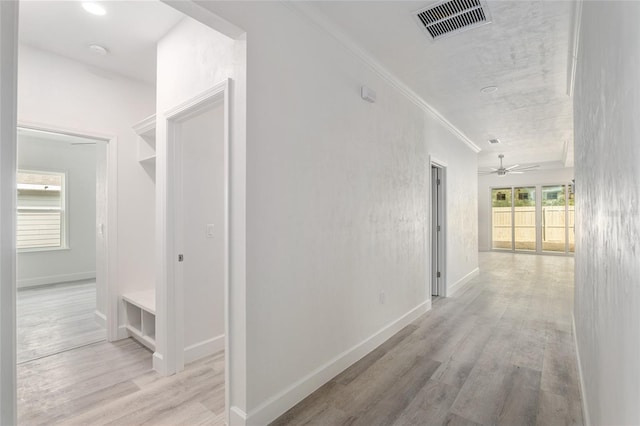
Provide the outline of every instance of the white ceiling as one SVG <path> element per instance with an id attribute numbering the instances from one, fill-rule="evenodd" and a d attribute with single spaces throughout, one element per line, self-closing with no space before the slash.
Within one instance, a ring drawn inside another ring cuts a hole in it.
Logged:
<path id="1" fill-rule="evenodd" d="M 159 1 L 98 1 L 106 10 L 106 15 L 102 16 L 91 15 L 82 8 L 80 1 L 73 0 L 61 1 L 48 1 L 20 0 L 20 42 L 40 49 L 49 51 L 103 70 L 123 75 L 138 80 L 154 84 L 156 76 L 156 43 L 161 38 L 185 16 Z M 100 44 L 111 52 L 105 56 L 100 56 L 94 53 L 87 47 L 92 44 Z"/>
<path id="2" fill-rule="evenodd" d="M 428 39 L 413 19 L 411 13 L 435 2 L 430 1 L 315 1 L 312 5 L 483 149 L 479 155 L 479 167 L 497 167 L 497 153 L 505 153 L 505 165 L 526 164 L 561 165 L 566 141 L 572 144 L 572 102 L 567 93 L 567 73 L 571 32 L 572 1 L 487 1 L 493 23 L 434 42 Z M 158 1 L 99 1 L 107 10 L 106 16 L 93 16 L 84 11 L 79 1 L 44 1 L 22 0 L 20 11 L 20 42 L 106 70 L 151 83 L 156 81 L 156 42 L 183 18 L 182 14 Z M 111 51 L 108 56 L 97 56 L 87 48 L 92 43 L 103 45 Z M 481 94 L 480 89 L 491 84 L 499 88 L 494 94 Z M 501 139 L 501 145 L 491 145 L 486 141 L 493 138 Z"/>
<path id="3" fill-rule="evenodd" d="M 498 167 L 498 153 L 505 153 L 505 164 L 559 164 L 563 161 L 564 143 L 573 140 L 572 100 L 567 94 L 567 73 L 572 22 L 573 3 L 568 1 L 487 1 L 493 23 L 433 42 L 420 29 L 411 14 L 435 1 L 326 1 L 313 2 L 317 9 L 465 134 L 482 149 L 479 155 L 479 167 Z M 481 94 L 480 89 L 491 85 L 500 87 L 494 94 Z M 496 137 L 503 143 L 490 146 L 488 140 Z"/>

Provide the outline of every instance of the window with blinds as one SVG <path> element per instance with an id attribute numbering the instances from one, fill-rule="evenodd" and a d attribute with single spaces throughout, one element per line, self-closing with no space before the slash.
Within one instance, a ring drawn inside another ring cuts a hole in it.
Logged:
<path id="1" fill-rule="evenodd" d="M 33 171 L 17 171 L 17 231 L 16 240 L 18 249 L 35 249 L 60 248 L 65 246 L 65 212 L 64 193 L 65 173 L 60 173 Z"/>

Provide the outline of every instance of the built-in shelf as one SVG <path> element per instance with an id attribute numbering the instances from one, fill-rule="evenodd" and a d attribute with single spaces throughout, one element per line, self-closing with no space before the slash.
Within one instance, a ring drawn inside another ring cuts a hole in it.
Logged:
<path id="1" fill-rule="evenodd" d="M 126 327 L 131 336 L 150 349 L 155 351 L 155 290 L 145 290 L 122 295 L 122 298 L 125 303 L 126 311 Z"/>
<path id="2" fill-rule="evenodd" d="M 145 164 L 155 164 L 156 152 L 156 119 L 155 114 L 145 119 L 134 125 L 133 129 L 138 136 L 138 155 L 137 157 L 139 162 Z"/>

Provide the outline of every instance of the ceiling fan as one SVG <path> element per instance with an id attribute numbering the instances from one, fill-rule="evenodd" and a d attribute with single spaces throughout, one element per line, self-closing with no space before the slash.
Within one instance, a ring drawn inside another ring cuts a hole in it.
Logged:
<path id="1" fill-rule="evenodd" d="M 499 154 L 498 156 L 500 160 L 500 164 L 499 168 L 491 168 L 491 171 L 479 171 L 479 174 L 484 175 L 493 174 L 497 174 L 498 177 L 502 177 L 506 175 L 511 173 L 516 174 L 521 174 L 527 171 L 531 171 L 536 168 L 540 167 L 539 165 L 535 165 L 524 167 L 519 168 L 519 163 L 509 167 L 504 167 L 503 162 L 504 154 Z"/>

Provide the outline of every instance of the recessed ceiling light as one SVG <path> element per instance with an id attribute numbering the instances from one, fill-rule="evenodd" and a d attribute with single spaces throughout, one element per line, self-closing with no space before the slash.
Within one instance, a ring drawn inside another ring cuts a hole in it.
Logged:
<path id="1" fill-rule="evenodd" d="M 499 88 L 496 86 L 488 86 L 481 89 L 481 93 L 486 94 L 494 93 Z"/>
<path id="2" fill-rule="evenodd" d="M 106 48 L 102 46 L 95 44 L 91 44 L 90 46 L 89 44 L 89 49 L 94 53 L 100 56 L 104 56 L 108 54 L 109 52 L 110 51 Z"/>
<path id="3" fill-rule="evenodd" d="M 105 15 L 106 14 L 106 10 L 100 5 L 94 2 L 84 2 L 83 1 L 82 6 L 85 10 L 86 11 L 94 15 L 101 16 Z"/>

